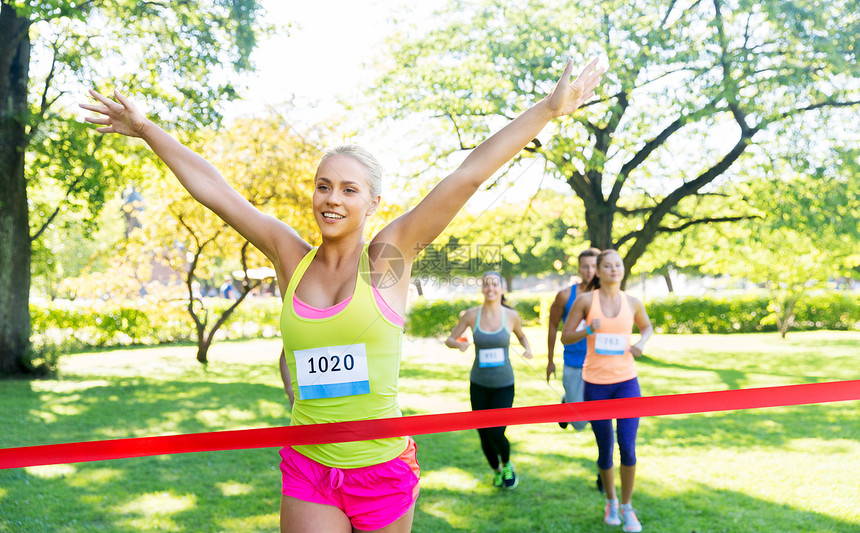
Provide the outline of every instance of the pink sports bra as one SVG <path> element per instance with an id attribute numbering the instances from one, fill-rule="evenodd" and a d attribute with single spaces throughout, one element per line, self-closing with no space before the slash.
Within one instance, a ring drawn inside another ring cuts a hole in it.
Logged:
<path id="1" fill-rule="evenodd" d="M 294 293 L 293 298 L 293 309 L 301 318 L 316 319 L 328 318 L 336 315 L 345 309 L 351 300 L 352 296 L 341 302 L 333 306 L 326 308 L 319 308 L 309 305 L 302 301 Z M 385 318 L 395 325 L 403 327 L 404 323 L 404 318 L 402 317 L 389 306 L 375 286 L 372 286 L 375 303 Z"/>

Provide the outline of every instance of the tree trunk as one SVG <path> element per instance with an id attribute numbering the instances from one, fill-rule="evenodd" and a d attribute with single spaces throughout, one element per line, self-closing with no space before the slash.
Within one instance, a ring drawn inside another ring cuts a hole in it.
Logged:
<path id="1" fill-rule="evenodd" d="M 25 150 L 27 145 L 26 124 L 28 114 L 27 101 L 30 53 L 29 20 L 19 16 L 9 4 L 2 2 L 0 6 L 0 376 L 28 373 L 27 355 L 31 330 L 29 306 L 31 247 L 25 166 Z"/>
<path id="2" fill-rule="evenodd" d="M 667 268 L 666 272 L 663 275 L 667 288 L 668 292 L 670 293 L 674 293 L 673 283 L 672 280 L 671 275 L 671 271 Z"/>
<path id="3" fill-rule="evenodd" d="M 793 324 L 795 316 L 793 310 L 797 301 L 797 298 L 788 298 L 781 307 L 781 308 L 776 315 L 776 320 L 782 340 L 786 338 L 787 332 Z"/>
<path id="4" fill-rule="evenodd" d="M 211 337 L 207 339 L 198 339 L 198 349 L 196 359 L 197 357 L 198 362 L 204 365 L 208 364 L 208 350 L 211 344 Z"/>
<path id="5" fill-rule="evenodd" d="M 587 233 L 591 246 L 601 250 L 609 249 L 614 247 L 614 243 L 612 239 L 612 229 L 614 221 L 614 209 L 606 203 L 601 197 L 598 201 L 598 205 L 592 206 L 585 200 L 585 216 Z"/>

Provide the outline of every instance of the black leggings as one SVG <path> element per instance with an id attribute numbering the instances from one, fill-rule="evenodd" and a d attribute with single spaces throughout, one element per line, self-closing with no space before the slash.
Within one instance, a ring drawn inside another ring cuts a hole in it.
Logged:
<path id="1" fill-rule="evenodd" d="M 478 428 L 482 449 L 491 467 L 496 470 L 500 465 L 508 462 L 510 458 L 510 446 L 505 434 L 506 426 L 486 428 Z M 489 388 L 470 382 L 470 396 L 472 410 L 481 410 L 512 407 L 514 398 L 514 385 L 498 388 Z"/>

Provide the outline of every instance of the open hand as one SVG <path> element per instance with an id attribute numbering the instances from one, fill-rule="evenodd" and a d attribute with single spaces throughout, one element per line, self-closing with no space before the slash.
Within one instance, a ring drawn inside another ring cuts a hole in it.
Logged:
<path id="1" fill-rule="evenodd" d="M 101 114 L 97 117 L 85 117 L 87 122 L 103 126 L 95 130 L 101 133 L 117 133 L 132 137 L 141 137 L 147 120 L 130 100 L 116 90 L 114 92 L 115 101 L 91 89 L 89 89 L 90 95 L 97 100 L 100 104 L 80 104 L 81 108 Z"/>
<path id="2" fill-rule="evenodd" d="M 604 71 L 603 68 L 598 67 L 598 58 L 594 58 L 577 77 L 573 82 L 569 81 L 573 71 L 573 61 L 569 59 L 564 71 L 552 92 L 548 97 L 550 108 L 556 117 L 572 113 L 588 100 L 594 96 L 594 91 L 597 86 Z"/>

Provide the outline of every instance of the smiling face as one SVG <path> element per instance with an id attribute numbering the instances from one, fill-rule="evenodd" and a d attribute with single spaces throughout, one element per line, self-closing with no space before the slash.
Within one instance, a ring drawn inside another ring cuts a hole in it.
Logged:
<path id="1" fill-rule="evenodd" d="M 502 280 L 497 274 L 485 274 L 482 279 L 482 292 L 486 302 L 493 302 L 500 299 L 504 291 Z"/>
<path id="2" fill-rule="evenodd" d="M 338 238 L 357 232 L 362 234 L 367 218 L 375 211 L 381 197 L 372 195 L 368 179 L 368 169 L 354 158 L 344 155 L 335 155 L 325 159 L 319 166 L 315 179 L 315 187 L 313 197 L 313 209 L 314 217 L 321 231 L 323 238 Z"/>
<path id="3" fill-rule="evenodd" d="M 599 256 L 597 260 L 597 277 L 599 277 L 601 286 L 613 284 L 620 284 L 624 277 L 625 270 L 622 258 L 616 251 L 612 250 Z"/>

